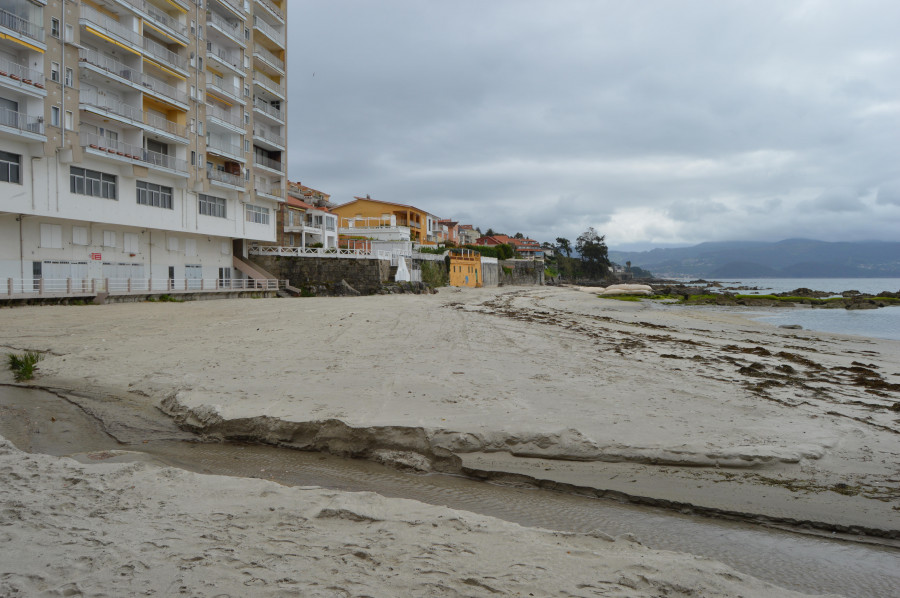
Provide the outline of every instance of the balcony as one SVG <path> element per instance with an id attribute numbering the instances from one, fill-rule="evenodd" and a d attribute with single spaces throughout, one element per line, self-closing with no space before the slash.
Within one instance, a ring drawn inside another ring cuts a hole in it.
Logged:
<path id="1" fill-rule="evenodd" d="M 242 17 L 242 11 L 238 4 L 231 0 L 210 0 L 216 2 L 230 11 L 236 16 L 240 18 Z"/>
<path id="2" fill-rule="evenodd" d="M 0 85 L 20 91 L 29 95 L 45 97 L 47 94 L 45 87 L 45 78 L 42 72 L 30 68 L 25 65 L 14 62 L 4 57 L 0 57 Z"/>
<path id="3" fill-rule="evenodd" d="M 286 90 L 284 86 L 261 74 L 254 76 L 253 80 L 254 84 L 258 85 L 264 89 L 269 91 L 274 95 L 282 99 L 286 99 Z"/>
<path id="4" fill-rule="evenodd" d="M 163 12 L 157 7 L 144 0 L 118 0 L 119 2 L 132 8 L 148 21 L 158 27 L 165 29 L 167 33 L 177 38 L 185 44 L 188 44 L 188 27 L 182 24 L 174 18 Z"/>
<path id="5" fill-rule="evenodd" d="M 120 62 L 97 51 L 81 48 L 79 52 L 80 61 L 85 64 L 90 65 L 96 69 L 114 76 L 130 85 L 134 88 L 182 105 L 186 109 L 188 105 L 188 93 L 178 89 L 152 76 L 138 72 L 124 63 Z"/>
<path id="6" fill-rule="evenodd" d="M 236 52 L 228 49 L 216 43 L 207 41 L 207 55 L 227 67 L 232 69 L 238 73 L 243 75 L 243 69 L 240 52 Z"/>
<path id="7" fill-rule="evenodd" d="M 280 150 L 282 151 L 286 149 L 286 138 L 281 135 L 265 129 L 254 127 L 253 132 L 254 141 L 263 148 L 274 150 Z"/>
<path id="8" fill-rule="evenodd" d="M 257 98 L 254 101 L 254 110 L 266 115 L 282 124 L 284 124 L 283 110 Z"/>
<path id="9" fill-rule="evenodd" d="M 14 135 L 26 137 L 33 140 L 46 141 L 44 126 L 44 120 L 42 116 L 34 116 L 23 112 L 19 112 L 4 108 L 0 108 L 0 131 Z"/>
<path id="10" fill-rule="evenodd" d="M 186 72 L 187 61 L 176 53 L 170 50 L 161 44 L 147 37 L 142 37 L 141 45 L 144 49 L 144 53 L 156 58 L 167 67 L 174 67 Z"/>
<path id="11" fill-rule="evenodd" d="M 285 64 L 283 60 L 267 49 L 257 44 L 253 49 L 253 55 L 261 60 L 279 73 L 283 75 L 285 71 Z"/>
<path id="12" fill-rule="evenodd" d="M 0 9 L 0 28 L 10 31 L 13 34 L 11 39 L 24 38 L 24 45 L 31 46 L 33 42 L 42 50 L 46 50 L 45 39 L 45 31 L 43 27 L 39 25 L 5 10 Z"/>
<path id="13" fill-rule="evenodd" d="M 281 161 L 257 155 L 254 155 L 254 165 L 260 167 L 268 169 L 279 173 L 283 172 L 284 167 Z"/>
<path id="14" fill-rule="evenodd" d="M 142 44 L 142 36 L 138 33 L 92 7 L 82 3 L 79 20 L 80 24 L 84 26 L 90 31 L 101 38 L 105 35 L 113 38 L 116 43 L 123 43 L 128 47 L 140 47 Z"/>
<path id="15" fill-rule="evenodd" d="M 235 85 L 229 85 L 224 78 L 215 75 L 211 73 L 207 73 L 206 77 L 207 91 L 212 91 L 242 105 L 246 102 L 241 96 L 242 91 L 241 88 Z"/>
<path id="16" fill-rule="evenodd" d="M 243 27 L 240 22 L 232 23 L 217 13 L 211 11 L 207 11 L 207 20 L 208 28 L 217 30 L 237 44 L 242 47 L 246 46 L 246 41 L 243 36 Z"/>
<path id="17" fill-rule="evenodd" d="M 207 140 L 207 153 L 216 155 L 234 160 L 242 163 L 246 161 L 242 147 L 238 145 L 230 143 L 227 139 L 223 139 L 210 136 Z"/>
<path id="18" fill-rule="evenodd" d="M 188 176 L 188 167 L 186 161 L 164 154 L 144 149 L 144 148 L 83 131 L 80 135 L 80 143 L 89 153 L 106 158 L 135 163 L 151 168 L 174 172 L 182 176 Z"/>
<path id="19" fill-rule="evenodd" d="M 263 34 L 280 48 L 284 48 L 285 44 L 285 36 L 284 31 L 280 31 L 262 19 L 257 16 L 254 16 L 254 28 Z"/>
<path id="20" fill-rule="evenodd" d="M 276 20 L 283 24 L 285 21 L 285 16 L 284 11 L 277 6 L 270 0 L 256 0 L 257 3 L 266 9 L 271 16 Z"/>
<path id="21" fill-rule="evenodd" d="M 213 124 L 212 121 L 214 120 L 229 129 L 233 129 L 242 134 L 245 130 L 243 122 L 243 116 L 239 113 L 235 114 L 225 110 L 213 104 L 206 103 L 206 112 L 208 124 Z"/>
<path id="22" fill-rule="evenodd" d="M 242 176 L 226 172 L 212 168 L 206 168 L 207 178 L 212 182 L 243 190 L 245 186 L 245 181 Z"/>
<path id="23" fill-rule="evenodd" d="M 283 201 L 284 193 L 284 189 L 277 185 L 266 185 L 258 184 L 254 189 L 255 193 L 263 198 L 272 200 Z"/>
<path id="24" fill-rule="evenodd" d="M 172 138 L 178 142 L 187 144 L 186 130 L 184 126 L 156 115 L 145 112 L 126 103 L 103 96 L 91 91 L 81 91 L 80 96 L 80 103 L 83 109 L 108 117 L 112 116 L 125 123 L 143 129 L 149 128 Z"/>

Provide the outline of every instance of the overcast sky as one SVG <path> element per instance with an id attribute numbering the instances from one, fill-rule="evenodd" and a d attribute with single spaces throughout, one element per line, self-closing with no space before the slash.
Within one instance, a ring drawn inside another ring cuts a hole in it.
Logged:
<path id="1" fill-rule="evenodd" d="M 511 234 L 519 231 L 541 241 L 575 237 L 592 225 L 616 248 L 642 248 L 719 240 L 779 240 L 796 236 L 828 240 L 900 240 L 900 1 L 894 0 L 614 0 L 289 0 L 289 177 L 330 194 L 338 204 L 358 195 L 416 205 L 435 214 Z"/>

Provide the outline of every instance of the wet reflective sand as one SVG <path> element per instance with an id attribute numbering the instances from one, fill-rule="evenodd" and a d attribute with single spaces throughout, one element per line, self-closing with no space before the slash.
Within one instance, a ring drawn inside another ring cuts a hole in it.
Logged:
<path id="1" fill-rule="evenodd" d="M 599 530 L 611 535 L 630 533 L 648 547 L 707 556 L 777 585 L 809 593 L 834 593 L 856 597 L 900 597 L 900 550 L 801 535 L 744 524 L 678 515 L 671 512 L 540 490 L 499 486 L 452 476 L 407 474 L 374 463 L 257 445 L 209 444 L 152 440 L 123 446 L 104 433 L 102 427 L 78 408 L 46 392 L 0 387 L 0 433 L 24 450 L 61 455 L 113 449 L 142 451 L 169 465 L 203 473 L 262 478 L 293 486 L 319 486 L 350 491 L 371 491 L 390 497 L 402 497 L 493 516 L 524 525 L 567 531 Z"/>

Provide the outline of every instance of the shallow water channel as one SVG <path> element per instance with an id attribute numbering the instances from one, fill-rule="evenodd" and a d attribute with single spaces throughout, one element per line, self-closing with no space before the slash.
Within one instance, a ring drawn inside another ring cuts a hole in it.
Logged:
<path id="1" fill-rule="evenodd" d="M 874 597 L 895 598 L 900 596 L 900 549 L 829 539 L 733 522 L 681 515 L 668 511 L 536 489 L 496 485 L 454 476 L 410 474 L 365 461 L 258 445 L 216 444 L 150 439 L 123 445 L 106 433 L 99 422 L 71 403 L 45 391 L 0 386 L 0 433 L 22 450 L 61 456 L 113 449 L 145 452 L 164 464 L 196 472 L 266 479 L 293 486 L 314 486 L 351 491 L 372 491 L 388 497 L 401 497 L 491 516 L 529 526 L 566 531 L 588 532 L 597 529 L 613 536 L 630 533 L 648 547 L 707 556 L 776 585 L 811 594 L 833 593 L 851 597 Z"/>

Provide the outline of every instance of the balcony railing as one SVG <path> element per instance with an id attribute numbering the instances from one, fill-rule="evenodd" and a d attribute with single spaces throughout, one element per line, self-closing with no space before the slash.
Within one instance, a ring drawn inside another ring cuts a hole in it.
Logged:
<path id="1" fill-rule="evenodd" d="M 141 46 L 141 35 L 94 8 L 86 4 L 82 4 L 81 9 L 80 20 L 99 29 L 101 33 L 111 34 L 123 41 L 132 46 Z"/>
<path id="2" fill-rule="evenodd" d="M 116 140 L 112 140 L 100 135 L 82 131 L 80 135 L 80 142 L 82 147 L 91 149 L 124 159 L 137 160 L 155 166 L 183 173 L 188 173 L 187 162 L 168 155 L 142 148 L 142 147 Z"/>
<path id="3" fill-rule="evenodd" d="M 243 70 L 241 64 L 241 58 L 239 52 L 234 52 L 218 44 L 207 41 L 207 52 L 211 55 L 239 70 Z"/>
<path id="4" fill-rule="evenodd" d="M 245 181 L 242 176 L 229 173 L 212 168 L 207 168 L 207 178 L 210 180 L 219 182 L 239 187 L 244 187 Z"/>
<path id="5" fill-rule="evenodd" d="M 285 39 L 284 31 L 280 31 L 262 19 L 257 16 L 254 16 L 254 28 L 258 29 L 270 39 L 278 44 L 279 46 L 284 47 Z"/>
<path id="6" fill-rule="evenodd" d="M 232 23 L 217 13 L 211 11 L 207 11 L 207 23 L 215 27 L 232 40 L 242 46 L 247 45 L 243 37 L 243 26 L 239 23 Z"/>
<path id="7" fill-rule="evenodd" d="M 285 91 L 285 87 L 264 76 L 256 76 L 253 80 L 255 84 L 257 84 L 278 96 L 282 98 L 286 98 Z"/>
<path id="8" fill-rule="evenodd" d="M 280 71 L 284 73 L 285 65 L 284 61 L 265 48 L 257 44 L 254 46 L 253 51 L 254 56 L 258 56 L 263 60 Z"/>
<path id="9" fill-rule="evenodd" d="M 45 78 L 42 72 L 32 69 L 25 65 L 14 62 L 4 57 L 0 57 L 0 76 L 8 76 L 15 80 L 25 82 L 29 82 L 34 85 L 41 86 L 45 84 Z"/>
<path id="10" fill-rule="evenodd" d="M 39 42 L 45 42 L 45 31 L 43 27 L 31 22 L 26 19 L 4 10 L 0 9 L 0 26 L 4 27 Z"/>
<path id="11" fill-rule="evenodd" d="M 230 0 L 217 0 L 220 4 L 228 8 L 232 11 L 237 14 L 242 14 L 242 10 L 239 8 L 238 4 Z"/>
<path id="12" fill-rule="evenodd" d="M 257 184 L 253 189 L 258 193 L 272 197 L 282 198 L 284 194 L 284 190 L 279 186 Z"/>
<path id="13" fill-rule="evenodd" d="M 285 147 L 286 139 L 284 136 L 277 134 L 265 129 L 258 128 L 254 128 L 253 133 L 254 137 L 265 140 L 281 147 Z"/>
<path id="14" fill-rule="evenodd" d="M 208 118 L 211 117 L 240 128 L 243 128 L 243 118 L 241 114 L 234 114 L 210 103 L 206 103 L 206 113 Z"/>
<path id="15" fill-rule="evenodd" d="M 159 25 L 169 29 L 169 31 L 186 38 L 189 28 L 145 0 L 120 0 L 132 6 L 136 9 L 148 15 Z"/>
<path id="16" fill-rule="evenodd" d="M 214 137 L 210 136 L 207 140 L 207 151 L 232 157 L 238 158 L 242 160 L 244 159 L 244 155 L 243 148 L 239 145 L 233 144 L 224 139 Z"/>
<path id="17" fill-rule="evenodd" d="M 260 4 L 270 11 L 270 13 L 278 19 L 283 22 L 284 20 L 284 12 L 272 2 L 269 0 L 255 0 Z"/>
<path id="18" fill-rule="evenodd" d="M 230 85 L 226 83 L 224 78 L 215 75 L 211 73 L 207 73 L 206 79 L 207 87 L 211 87 L 232 98 L 241 101 L 241 88 L 235 85 Z"/>
<path id="19" fill-rule="evenodd" d="M 283 165 L 281 161 L 279 161 L 257 155 L 254 155 L 254 164 L 260 166 L 279 172 L 283 172 Z"/>
<path id="20" fill-rule="evenodd" d="M 258 98 L 254 100 L 254 109 L 258 110 L 278 120 L 284 122 L 282 110 Z"/>
<path id="21" fill-rule="evenodd" d="M 123 102 L 104 96 L 100 95 L 93 91 L 81 91 L 80 96 L 80 103 L 108 112 L 129 120 L 138 126 L 145 125 L 185 139 L 185 127 L 157 115 L 148 113 Z"/>
<path id="22" fill-rule="evenodd" d="M 173 86 L 147 74 L 141 73 L 129 66 L 97 51 L 83 48 L 79 50 L 80 60 L 141 86 L 152 92 L 182 103 L 188 103 L 188 93 L 178 89 Z"/>
<path id="23" fill-rule="evenodd" d="M 155 41 L 146 37 L 142 37 L 142 46 L 145 52 L 150 55 L 159 59 L 168 66 L 174 66 L 183 70 L 186 68 L 187 61 L 181 56 Z"/>
<path id="24" fill-rule="evenodd" d="M 0 108 L 0 126 L 4 126 L 22 131 L 39 135 L 44 135 L 44 126 L 43 117 L 30 116 L 27 113 L 14 111 L 6 108 Z"/>

